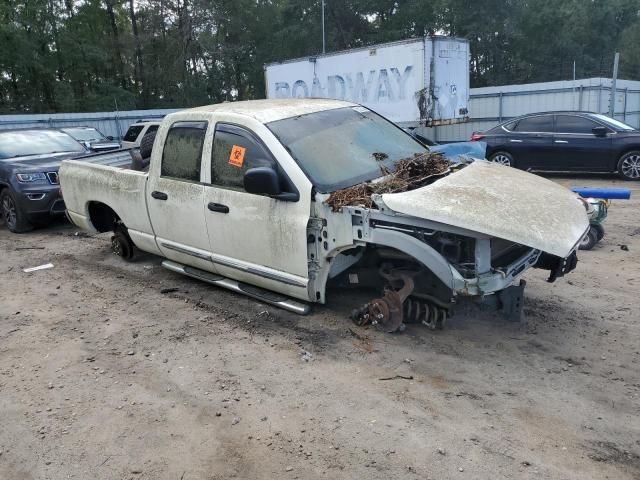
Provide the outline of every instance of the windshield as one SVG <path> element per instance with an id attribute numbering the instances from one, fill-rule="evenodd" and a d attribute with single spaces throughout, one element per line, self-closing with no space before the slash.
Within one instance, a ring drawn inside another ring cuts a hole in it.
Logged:
<path id="1" fill-rule="evenodd" d="M 604 115 L 600 114 L 594 114 L 593 116 L 597 119 L 606 124 L 615 130 L 620 131 L 631 131 L 636 130 L 632 127 L 624 123 Z"/>
<path id="2" fill-rule="evenodd" d="M 38 155 L 53 153 L 68 152 L 85 152 L 84 147 L 68 135 L 60 131 L 48 130 L 25 130 L 21 131 L 0 132 L 0 159 L 5 159 L 14 157 Z"/>
<path id="3" fill-rule="evenodd" d="M 363 107 L 346 107 L 294 117 L 269 123 L 267 126 L 287 149 L 317 189 L 323 193 L 331 192 L 382 176 L 382 167 L 392 171 L 396 161 L 426 152 L 426 148 L 401 129 L 377 114 Z"/>
<path id="4" fill-rule="evenodd" d="M 93 128 L 68 128 L 62 130 L 67 133 L 77 140 L 80 141 L 86 141 L 90 142 L 95 141 L 101 141 L 106 139 L 100 132 Z"/>

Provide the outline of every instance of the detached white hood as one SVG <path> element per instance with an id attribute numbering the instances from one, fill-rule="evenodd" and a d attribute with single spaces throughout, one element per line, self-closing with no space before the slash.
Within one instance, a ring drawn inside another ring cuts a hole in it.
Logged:
<path id="1" fill-rule="evenodd" d="M 382 195 L 382 200 L 387 207 L 396 212 L 470 230 L 522 244 L 561 257 L 566 257 L 585 233 L 589 225 L 585 207 L 575 193 L 551 181 L 513 168 L 482 161 L 476 161 L 461 170 L 439 180 L 428 186 L 408 192 Z"/>

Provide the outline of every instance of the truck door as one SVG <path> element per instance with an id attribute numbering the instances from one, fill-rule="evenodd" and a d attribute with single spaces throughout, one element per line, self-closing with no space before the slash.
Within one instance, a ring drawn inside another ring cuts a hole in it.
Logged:
<path id="1" fill-rule="evenodd" d="M 170 126 L 165 138 L 163 148 L 158 154 L 161 158 L 153 157 L 146 193 L 149 217 L 156 237 L 156 242 L 163 255 L 178 262 L 211 271 L 214 267 L 210 260 L 209 241 L 204 219 L 203 203 L 204 187 L 201 181 L 201 169 L 207 121 L 176 121 Z"/>
<path id="2" fill-rule="evenodd" d="M 231 124 L 217 122 L 215 130 L 210 165 L 210 183 L 204 187 L 204 209 L 213 261 L 217 272 L 228 277 L 274 290 L 301 299 L 308 300 L 307 225 L 310 215 L 309 194 L 300 195 L 271 152 L 256 134 L 246 128 Z M 247 193 L 244 189 L 243 177 L 247 169 L 267 166 L 273 168 L 279 175 L 283 191 L 291 191 L 290 200 L 275 199 L 268 196 Z"/>

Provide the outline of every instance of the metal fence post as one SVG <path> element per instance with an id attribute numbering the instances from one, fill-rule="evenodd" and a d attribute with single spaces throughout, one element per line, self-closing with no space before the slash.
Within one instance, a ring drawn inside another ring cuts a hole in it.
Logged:
<path id="1" fill-rule="evenodd" d="M 501 91 L 500 90 L 498 98 L 499 100 L 499 123 L 503 122 L 502 121 L 503 115 L 503 92 Z"/>
<path id="2" fill-rule="evenodd" d="M 623 121 L 626 122 L 627 114 L 627 107 L 628 91 L 628 87 L 624 89 L 624 95 L 623 99 L 624 103 L 623 114 Z"/>
<path id="3" fill-rule="evenodd" d="M 584 87 L 582 84 L 579 86 L 578 105 L 578 111 L 582 111 L 583 97 Z"/>

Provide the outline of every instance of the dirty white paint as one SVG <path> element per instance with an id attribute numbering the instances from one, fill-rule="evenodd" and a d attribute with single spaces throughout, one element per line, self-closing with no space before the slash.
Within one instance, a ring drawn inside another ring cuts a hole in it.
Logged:
<path id="1" fill-rule="evenodd" d="M 101 202 L 111 207 L 131 230 L 151 234 L 152 230 L 145 206 L 145 190 L 147 178 L 147 173 L 107 166 L 87 163 L 80 160 L 67 160 L 62 163 L 59 171 L 61 188 L 67 210 L 71 213 L 85 217 L 89 216 L 88 207 L 90 201 Z"/>
<path id="2" fill-rule="evenodd" d="M 217 113 L 221 115 L 238 115 L 244 118 L 248 117 L 262 123 L 266 123 L 296 116 L 356 105 L 352 102 L 313 98 L 315 99 L 286 99 L 254 100 L 238 102 L 231 102 L 200 107 L 195 108 L 172 114 L 172 118 L 178 118 L 178 115 L 182 117 L 204 113 Z"/>
<path id="3" fill-rule="evenodd" d="M 443 223 L 511 241 L 562 257 L 566 257 L 585 233 L 589 223 L 584 205 L 575 193 L 553 182 L 529 173 L 484 161 L 476 161 L 459 171 L 423 188 L 407 192 L 382 195 L 383 202 L 391 209 L 400 213 Z"/>
<path id="4" fill-rule="evenodd" d="M 425 37 L 355 49 L 267 65 L 265 71 L 268 98 L 278 99 L 289 98 L 330 98 L 355 102 L 366 106 L 395 122 L 416 122 L 421 119 L 418 101 L 421 96 L 427 99 L 425 105 L 434 120 L 451 120 L 462 119 L 467 116 L 469 89 L 469 45 L 467 40 L 448 37 Z"/>

